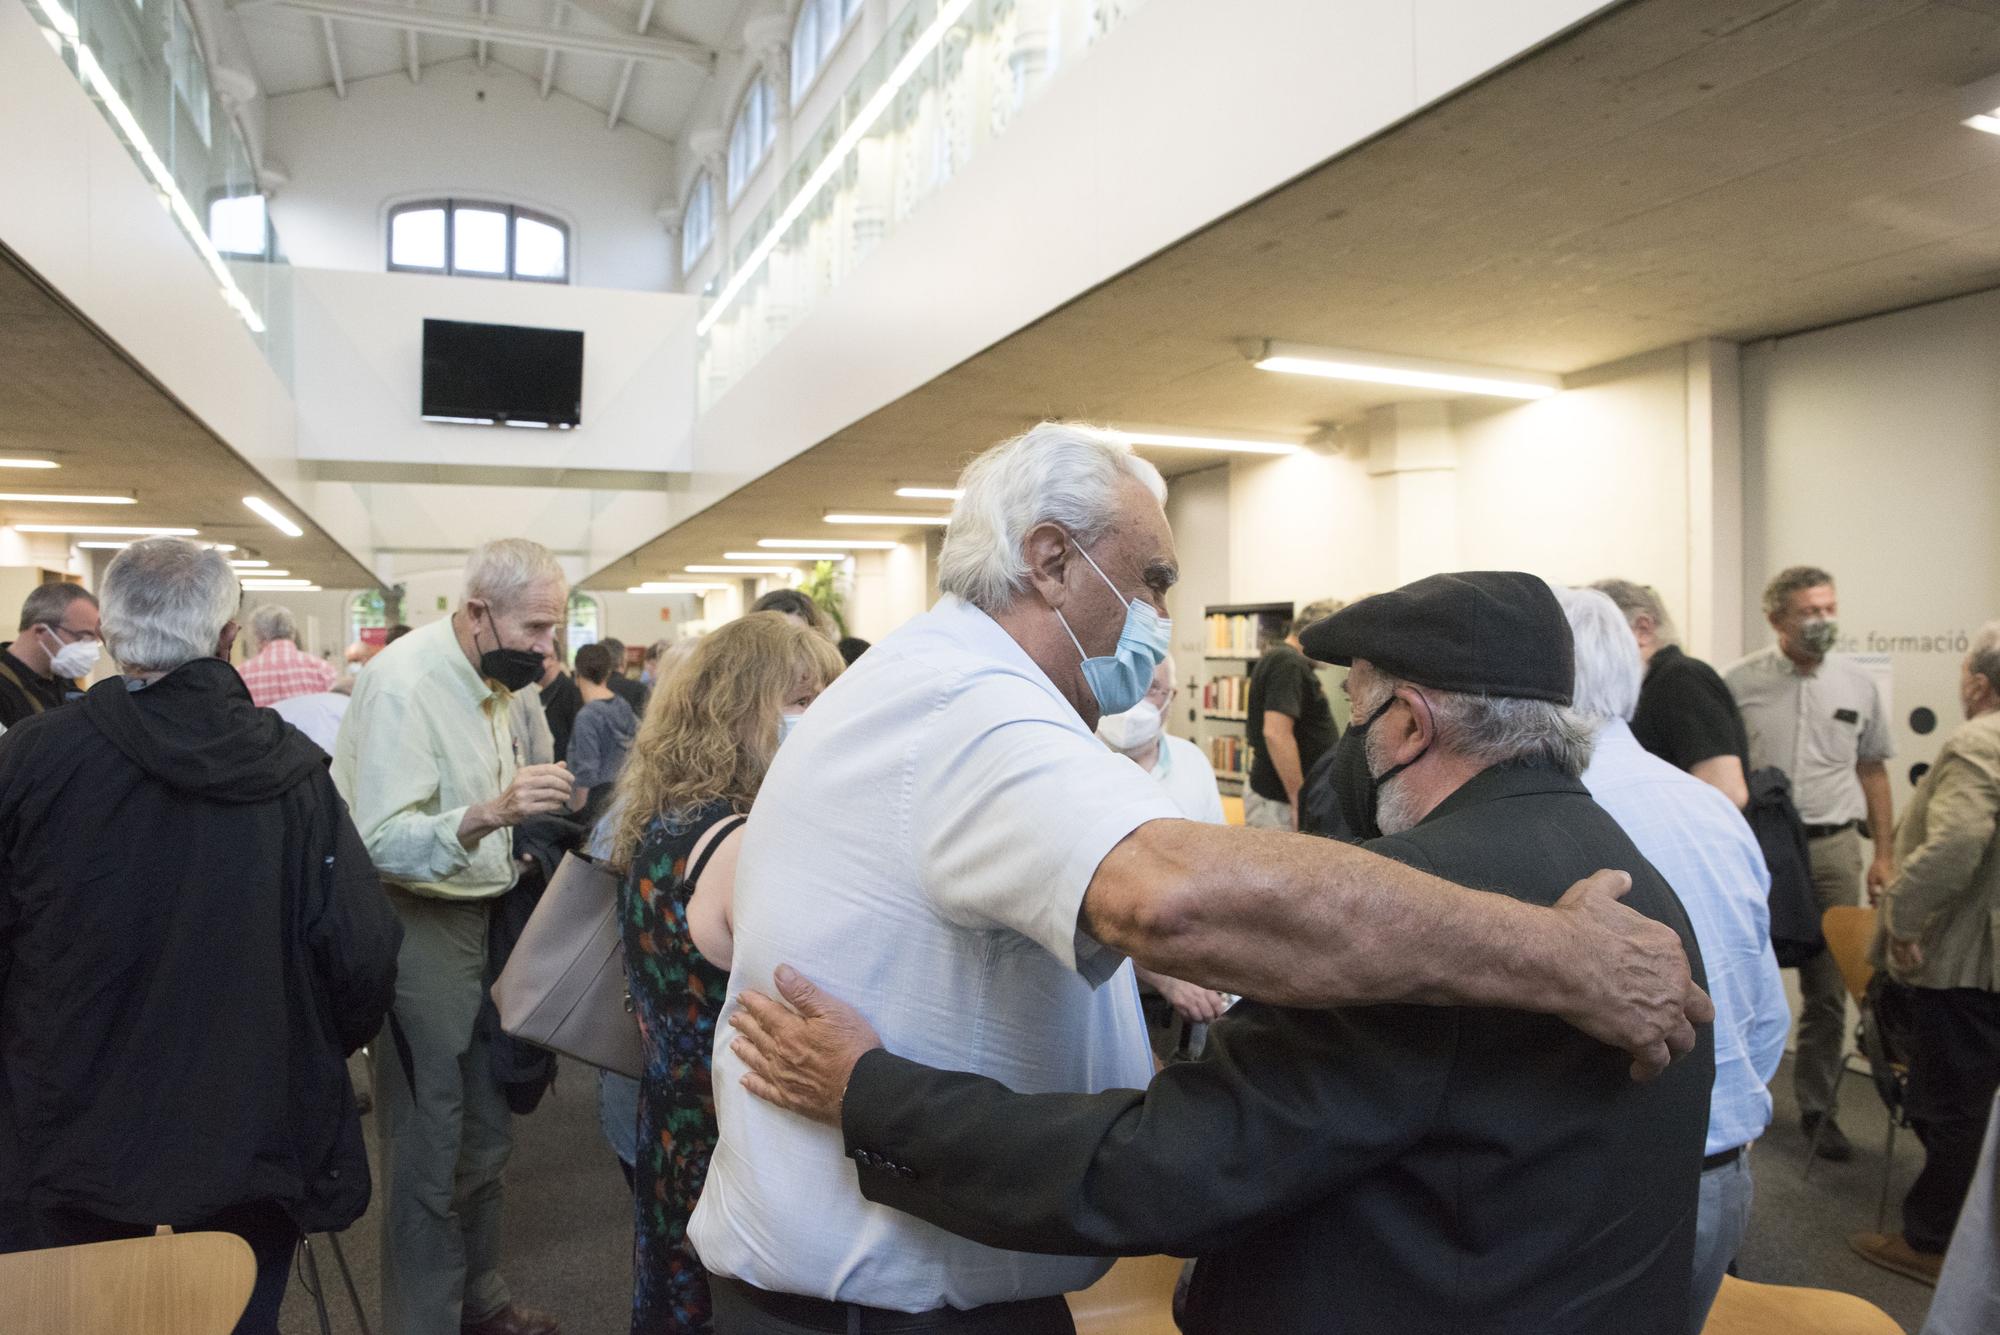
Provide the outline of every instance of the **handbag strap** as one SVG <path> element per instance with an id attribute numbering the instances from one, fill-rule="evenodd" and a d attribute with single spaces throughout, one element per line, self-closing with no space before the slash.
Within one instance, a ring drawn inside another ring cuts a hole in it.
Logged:
<path id="1" fill-rule="evenodd" d="M 691 892 L 714 853 L 730 836 L 733 832 L 747 821 L 747 815 L 735 814 L 721 820 L 712 829 L 716 831 L 683 879 L 683 883 Z"/>

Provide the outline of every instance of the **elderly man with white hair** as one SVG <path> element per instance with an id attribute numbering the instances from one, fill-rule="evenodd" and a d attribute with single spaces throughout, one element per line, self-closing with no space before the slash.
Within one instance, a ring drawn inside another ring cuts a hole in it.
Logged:
<path id="1" fill-rule="evenodd" d="M 102 580 L 102 633 L 123 674 L 97 683 L 77 706 L 34 716 L 0 739 L 0 1033 L 0 1246 L 59 1246 L 146 1236 L 159 1225 L 239 1234 L 257 1256 L 257 1281 L 235 1330 L 246 1335 L 276 1335 L 283 1292 L 301 1233 L 346 1229 L 369 1202 L 369 1162 L 344 1060 L 377 1030 L 392 998 L 400 929 L 316 746 L 270 711 L 256 708 L 227 661 L 242 590 L 223 556 L 182 540 L 139 541 L 113 558 Z"/>
<path id="2" fill-rule="evenodd" d="M 966 469 L 939 560 L 940 602 L 874 646 L 818 700 L 776 756 L 745 835 L 736 883 L 732 1006 L 746 988 L 810 996 L 803 974 L 859 1005 L 898 1053 L 1038 1092 L 1143 1086 L 1152 1065 L 1130 990 L 1103 987 L 1123 958 L 1212 988 L 1299 1006 L 1415 999 L 1552 1011 L 1629 1050 L 1649 1072 L 1696 1041 L 1691 1021 L 1708 1015 L 1675 933 L 1613 902 L 1623 877 L 1591 877 L 1552 909 L 1475 893 L 1342 844 L 1188 821 L 1157 781 L 1098 742 L 1095 724 L 1138 703 L 1168 645 L 1165 594 L 1179 576 L 1160 475 L 1117 437 L 1081 427 L 1048 423 L 986 452 Z M 711 1275 L 718 1332 L 915 1328 L 903 1314 L 926 1313 L 924 1330 L 1030 1334 L 1071 1329 L 1062 1293 L 1093 1283 L 1109 1262 L 1028 1254 L 957 1238 L 864 1200 L 838 1131 L 746 1096 L 744 1062 L 725 1037 L 717 1045 L 713 1079 L 721 1137 L 689 1233 Z"/>
<path id="3" fill-rule="evenodd" d="M 477 548 L 467 565 L 463 603 L 450 618 L 419 628 L 380 652 L 360 677 L 337 739 L 332 769 L 405 929 L 395 1005 L 372 1052 L 384 1174 L 382 1277 L 384 1326 L 391 1335 L 554 1335 L 553 1317 L 514 1305 L 499 1268 L 503 1175 L 511 1145 L 510 1108 L 490 1069 L 490 1036 L 475 1023 L 489 984 L 487 933 L 490 908 L 518 877 L 511 830 L 529 817 L 567 810 L 572 779 L 560 764 L 530 764 L 510 721 L 510 697 L 539 679 L 567 604 L 565 575 L 547 549 L 525 539 L 505 539 Z"/>
<path id="4" fill-rule="evenodd" d="M 1698 1332 L 1750 1220 L 1753 1190 L 1749 1150 L 1771 1121 L 1773 1103 L 1767 1086 L 1780 1065 L 1791 1017 L 1770 937 L 1768 899 L 1770 878 L 1757 840 L 1729 797 L 1712 784 L 1643 749 L 1629 723 L 1639 705 L 1644 669 L 1627 616 L 1608 594 L 1593 588 L 1557 590 L 1576 642 L 1575 710 L 1595 726 L 1595 747 L 1582 782 L 1674 889 L 1685 909 L 1702 953 L 1715 1010 L 1715 1079 L 1712 1090 L 1697 1220 L 1690 1332 Z"/>
<path id="5" fill-rule="evenodd" d="M 253 609 L 248 619 L 249 628 L 258 648 L 256 653 L 238 668 L 256 706 L 269 707 L 289 698 L 330 692 L 338 674 L 334 665 L 299 649 L 296 619 L 289 608 L 268 603 Z"/>

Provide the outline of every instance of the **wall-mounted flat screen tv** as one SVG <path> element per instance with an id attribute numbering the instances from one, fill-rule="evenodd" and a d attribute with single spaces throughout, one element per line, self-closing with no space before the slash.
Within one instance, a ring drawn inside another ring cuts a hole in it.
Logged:
<path id="1" fill-rule="evenodd" d="M 580 425 L 584 337 L 582 331 L 424 319 L 421 414 L 426 421 L 566 430 Z"/>

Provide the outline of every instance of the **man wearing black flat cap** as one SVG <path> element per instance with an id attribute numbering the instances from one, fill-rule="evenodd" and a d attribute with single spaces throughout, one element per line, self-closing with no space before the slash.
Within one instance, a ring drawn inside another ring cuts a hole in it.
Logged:
<path id="1" fill-rule="evenodd" d="M 733 1019 L 753 1094 L 841 1127 L 865 1196 L 996 1248 L 1077 1254 L 1199 1254 L 1183 1324 L 1188 1333 L 1465 1332 L 1684 1334 L 1714 1047 L 1706 1024 L 1688 1057 L 1648 1084 L 1631 1081 L 1622 1056 L 1546 1016 L 1473 1008 L 1393 1004 L 1313 1012 L 1244 1001 L 1213 1027 L 1202 1060 L 1169 1066 L 1143 1091 L 1023 1095 L 980 1076 L 930 1069 L 889 1054 L 857 1012 L 792 976 L 781 987 L 797 1013 L 753 992 Z M 1570 713 L 1574 649 L 1563 610 L 1541 579 L 1507 571 L 1436 576 L 1356 603 L 1304 632 L 1306 654 L 1346 666 L 1354 720 L 1338 765 L 1342 813 L 1375 851 L 1462 884 L 1544 905 L 1597 867 L 1624 869 L 1634 882 L 1626 903 L 1677 932 L 1699 976 L 1696 941 L 1674 893 L 1577 780 L 1590 753 L 1590 731 Z"/>

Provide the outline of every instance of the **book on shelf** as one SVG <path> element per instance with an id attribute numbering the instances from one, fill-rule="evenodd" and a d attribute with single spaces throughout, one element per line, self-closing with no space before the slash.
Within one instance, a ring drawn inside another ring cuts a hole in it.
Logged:
<path id="1" fill-rule="evenodd" d="M 1249 766 L 1249 750 L 1246 740 L 1242 736 L 1225 735 L 1208 739 L 1208 756 L 1213 769 L 1220 775 L 1233 776 L 1244 774 Z"/>
<path id="2" fill-rule="evenodd" d="M 1248 614 L 1233 614 L 1215 613 L 1207 616 L 1209 650 L 1211 654 L 1255 656 L 1261 652 L 1259 618 Z"/>
<path id="3" fill-rule="evenodd" d="M 1246 714 L 1249 689 L 1249 677 L 1240 675 L 1226 675 L 1212 678 L 1202 686 L 1202 709 L 1205 714 L 1241 717 Z"/>

